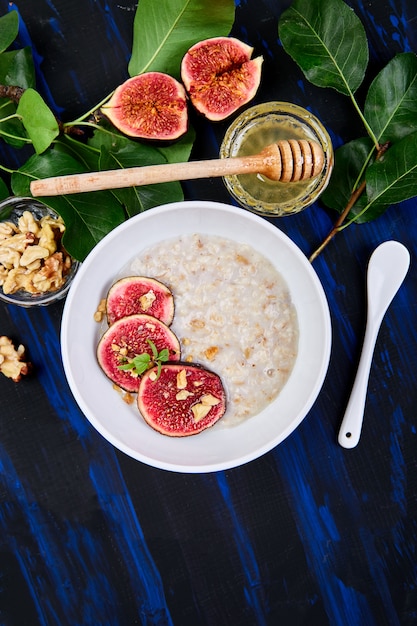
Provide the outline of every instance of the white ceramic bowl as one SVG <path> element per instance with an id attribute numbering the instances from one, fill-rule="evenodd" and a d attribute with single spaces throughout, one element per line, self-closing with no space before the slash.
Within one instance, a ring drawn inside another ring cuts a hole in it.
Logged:
<path id="1" fill-rule="evenodd" d="M 311 408 L 322 386 L 328 367 L 331 345 L 331 322 L 326 297 L 316 273 L 300 249 L 280 230 L 262 218 L 242 209 L 219 203 L 203 201 L 192 201 L 165 205 L 131 218 L 106 236 L 90 253 L 78 271 L 68 294 L 63 313 L 61 336 L 63 364 L 71 390 L 81 410 L 99 433 L 117 448 L 133 458 L 158 468 L 182 472 L 207 472 L 227 469 L 250 461 L 269 451 L 281 442 L 300 424 Z M 98 305 L 123 267 L 144 249 L 158 242 L 177 236 L 192 233 L 212 234 L 248 243 L 272 261 L 287 283 L 298 315 L 299 333 L 298 355 L 290 378 L 277 398 L 262 412 L 236 426 L 225 428 L 218 424 L 193 437 L 173 438 L 158 433 L 145 423 L 134 405 L 125 404 L 96 362 L 96 348 L 102 328 L 92 319 Z"/>

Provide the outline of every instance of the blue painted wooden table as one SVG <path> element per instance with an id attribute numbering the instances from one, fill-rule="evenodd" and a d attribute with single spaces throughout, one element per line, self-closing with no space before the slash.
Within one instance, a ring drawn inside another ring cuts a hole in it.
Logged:
<path id="1" fill-rule="evenodd" d="M 373 223 L 349 227 L 334 240 L 314 265 L 328 298 L 333 324 L 333 347 L 328 373 L 321 393 L 305 420 L 281 445 L 255 461 L 229 471 L 207 474 L 177 474 L 146 466 L 117 451 L 95 431 L 77 407 L 62 371 L 59 337 L 62 303 L 33 311 L 0 305 L 0 332 L 26 344 L 37 374 L 18 384 L 0 376 L 0 622 L 1 626 L 74 625 L 278 626 L 411 626 L 417 624 L 417 284 L 414 265 L 417 253 L 416 199 L 394 206 Z M 62 118 L 86 111 L 126 78 L 136 3 L 128 0 L 20 0 L 14 4 L 0 0 L 0 14 L 17 7 L 22 19 L 21 42 L 32 45 L 39 68 L 39 87 Z M 288 100 L 312 109 L 330 131 L 335 147 L 362 134 L 348 99 L 310 85 L 284 53 L 277 38 L 277 20 L 289 2 L 277 0 L 240 0 L 233 33 L 251 43 L 265 57 L 264 80 L 256 100 Z M 411 270 L 389 310 L 379 336 L 372 369 L 361 442 L 357 448 L 345 451 L 337 443 L 337 435 L 358 361 L 365 320 L 365 270 L 370 255 L 379 242 L 394 238 L 407 246 L 412 256 Z M 414 0 L 350 1 L 363 23 L 370 43 L 370 73 L 377 73 L 397 51 L 417 51 L 417 6 Z M 298 216 L 271 220 L 309 254 L 328 231 L 335 217 L 318 202 Z M 226 125 L 211 126 L 200 121 L 194 158 L 216 158 Z M 221 179 L 184 183 L 185 198 L 230 201 Z M 1 146 L 1 161 L 15 167 L 21 155 Z"/>

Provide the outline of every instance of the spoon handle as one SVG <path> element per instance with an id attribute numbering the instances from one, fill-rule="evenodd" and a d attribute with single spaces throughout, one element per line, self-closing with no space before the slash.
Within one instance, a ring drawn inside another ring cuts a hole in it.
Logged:
<path id="1" fill-rule="evenodd" d="M 339 431 L 338 442 L 343 448 L 353 448 L 358 444 L 361 432 L 368 384 L 372 360 L 379 329 L 385 313 L 403 281 L 407 273 L 410 262 L 410 255 L 405 246 L 395 241 L 386 241 L 377 247 L 369 261 L 367 277 L 367 320 L 364 341 L 358 368 L 351 394 Z"/>
<path id="2" fill-rule="evenodd" d="M 370 372 L 378 331 L 374 324 L 367 325 L 361 355 L 357 372 L 347 407 L 339 430 L 338 441 L 341 446 L 345 448 L 353 448 L 358 444 L 362 428 L 363 418 Z"/>

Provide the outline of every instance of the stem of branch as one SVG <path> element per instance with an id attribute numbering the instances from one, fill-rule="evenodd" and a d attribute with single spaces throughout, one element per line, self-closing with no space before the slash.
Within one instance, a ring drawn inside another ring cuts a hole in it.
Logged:
<path id="1" fill-rule="evenodd" d="M 346 206 L 341 214 L 334 224 L 332 229 L 330 232 L 317 249 L 312 254 L 309 259 L 310 262 L 313 262 L 322 251 L 333 238 L 339 231 L 344 221 L 352 208 L 364 191 L 366 186 L 366 182 L 364 180 L 359 187 L 353 192 Z"/>
<path id="2" fill-rule="evenodd" d="M 309 258 L 309 262 L 313 262 L 341 229 L 341 227 L 352 208 L 364 192 L 366 187 L 366 180 L 363 181 L 351 195 L 349 200 L 344 209 L 334 224 L 330 232 L 320 245 L 312 254 Z M 375 160 L 379 160 L 387 150 L 390 144 L 388 142 L 379 146 Z"/>

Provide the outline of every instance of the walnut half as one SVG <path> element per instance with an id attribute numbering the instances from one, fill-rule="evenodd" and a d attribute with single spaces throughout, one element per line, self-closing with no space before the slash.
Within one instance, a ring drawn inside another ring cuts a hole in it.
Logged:
<path id="1" fill-rule="evenodd" d="M 25 361 L 25 347 L 21 344 L 16 348 L 10 338 L 6 336 L 0 336 L 0 372 L 15 382 L 19 382 L 23 375 L 27 375 L 33 367 L 30 362 Z"/>

